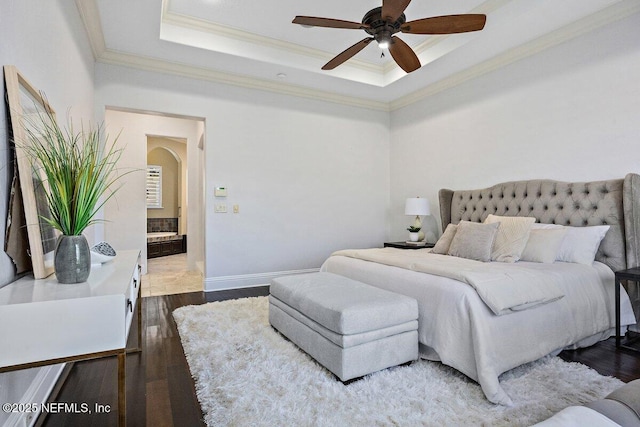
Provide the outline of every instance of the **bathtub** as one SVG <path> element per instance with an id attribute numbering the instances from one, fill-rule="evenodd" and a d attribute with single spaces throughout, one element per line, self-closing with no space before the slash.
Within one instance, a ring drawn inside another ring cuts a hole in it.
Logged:
<path id="1" fill-rule="evenodd" d="M 182 236 L 178 235 L 177 232 L 147 232 L 147 243 L 164 242 L 162 241 L 178 240 L 182 239 Z"/>
<path id="2" fill-rule="evenodd" d="M 147 234 L 147 258 L 153 258 L 161 256 L 177 254 L 186 252 L 186 235 L 179 235 L 175 232 L 151 232 Z"/>
<path id="3" fill-rule="evenodd" d="M 151 239 L 169 237 L 176 236 L 178 232 L 148 232 L 147 235 L 147 240 Z"/>

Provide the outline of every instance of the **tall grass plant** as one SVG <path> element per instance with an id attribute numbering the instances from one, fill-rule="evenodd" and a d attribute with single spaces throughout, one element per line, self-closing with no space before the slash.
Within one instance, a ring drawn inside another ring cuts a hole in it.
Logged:
<path id="1" fill-rule="evenodd" d="M 89 226 L 101 220 L 95 218 L 97 213 L 115 193 L 119 187 L 115 187 L 116 182 L 123 176 L 117 174 L 117 164 L 123 149 L 116 147 L 117 136 L 110 144 L 103 140 L 103 126 L 90 126 L 75 132 L 70 118 L 66 127 L 60 127 L 52 111 L 39 112 L 23 118 L 27 139 L 22 145 L 23 150 L 30 160 L 35 172 L 46 177 L 45 192 L 50 211 L 51 217 L 41 218 L 64 235 L 79 235 Z"/>

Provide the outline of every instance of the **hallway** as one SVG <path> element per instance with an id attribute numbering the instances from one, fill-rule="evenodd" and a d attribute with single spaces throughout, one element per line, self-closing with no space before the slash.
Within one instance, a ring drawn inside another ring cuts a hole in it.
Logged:
<path id="1" fill-rule="evenodd" d="M 203 287 L 202 274 L 198 271 L 187 271 L 187 254 L 180 254 L 148 259 L 147 262 L 147 274 L 142 276 L 142 284 L 141 293 L 142 297 L 158 296 L 202 291 Z"/>

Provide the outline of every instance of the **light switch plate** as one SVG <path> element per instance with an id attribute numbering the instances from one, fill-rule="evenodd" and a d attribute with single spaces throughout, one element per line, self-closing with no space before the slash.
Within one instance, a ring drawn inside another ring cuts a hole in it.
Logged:
<path id="1" fill-rule="evenodd" d="M 216 204 L 215 207 L 215 212 L 218 213 L 227 213 L 227 208 L 226 204 Z"/>

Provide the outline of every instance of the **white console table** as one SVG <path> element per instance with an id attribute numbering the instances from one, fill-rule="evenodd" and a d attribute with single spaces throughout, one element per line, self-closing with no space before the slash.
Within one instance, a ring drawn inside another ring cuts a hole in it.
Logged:
<path id="1" fill-rule="evenodd" d="M 0 354 L 0 372 L 4 372 L 74 361 L 113 356 L 118 357 L 118 395 L 119 425 L 124 426 L 126 422 L 125 369 L 126 346 L 135 308 L 137 306 L 138 338 L 138 351 L 141 344 L 140 281 L 140 251 L 119 251 L 113 260 L 100 266 L 93 266 L 87 282 L 78 284 L 59 284 L 54 275 L 44 279 L 35 280 L 31 277 L 25 277 L 0 289 L 0 335 L 4 343 Z"/>

